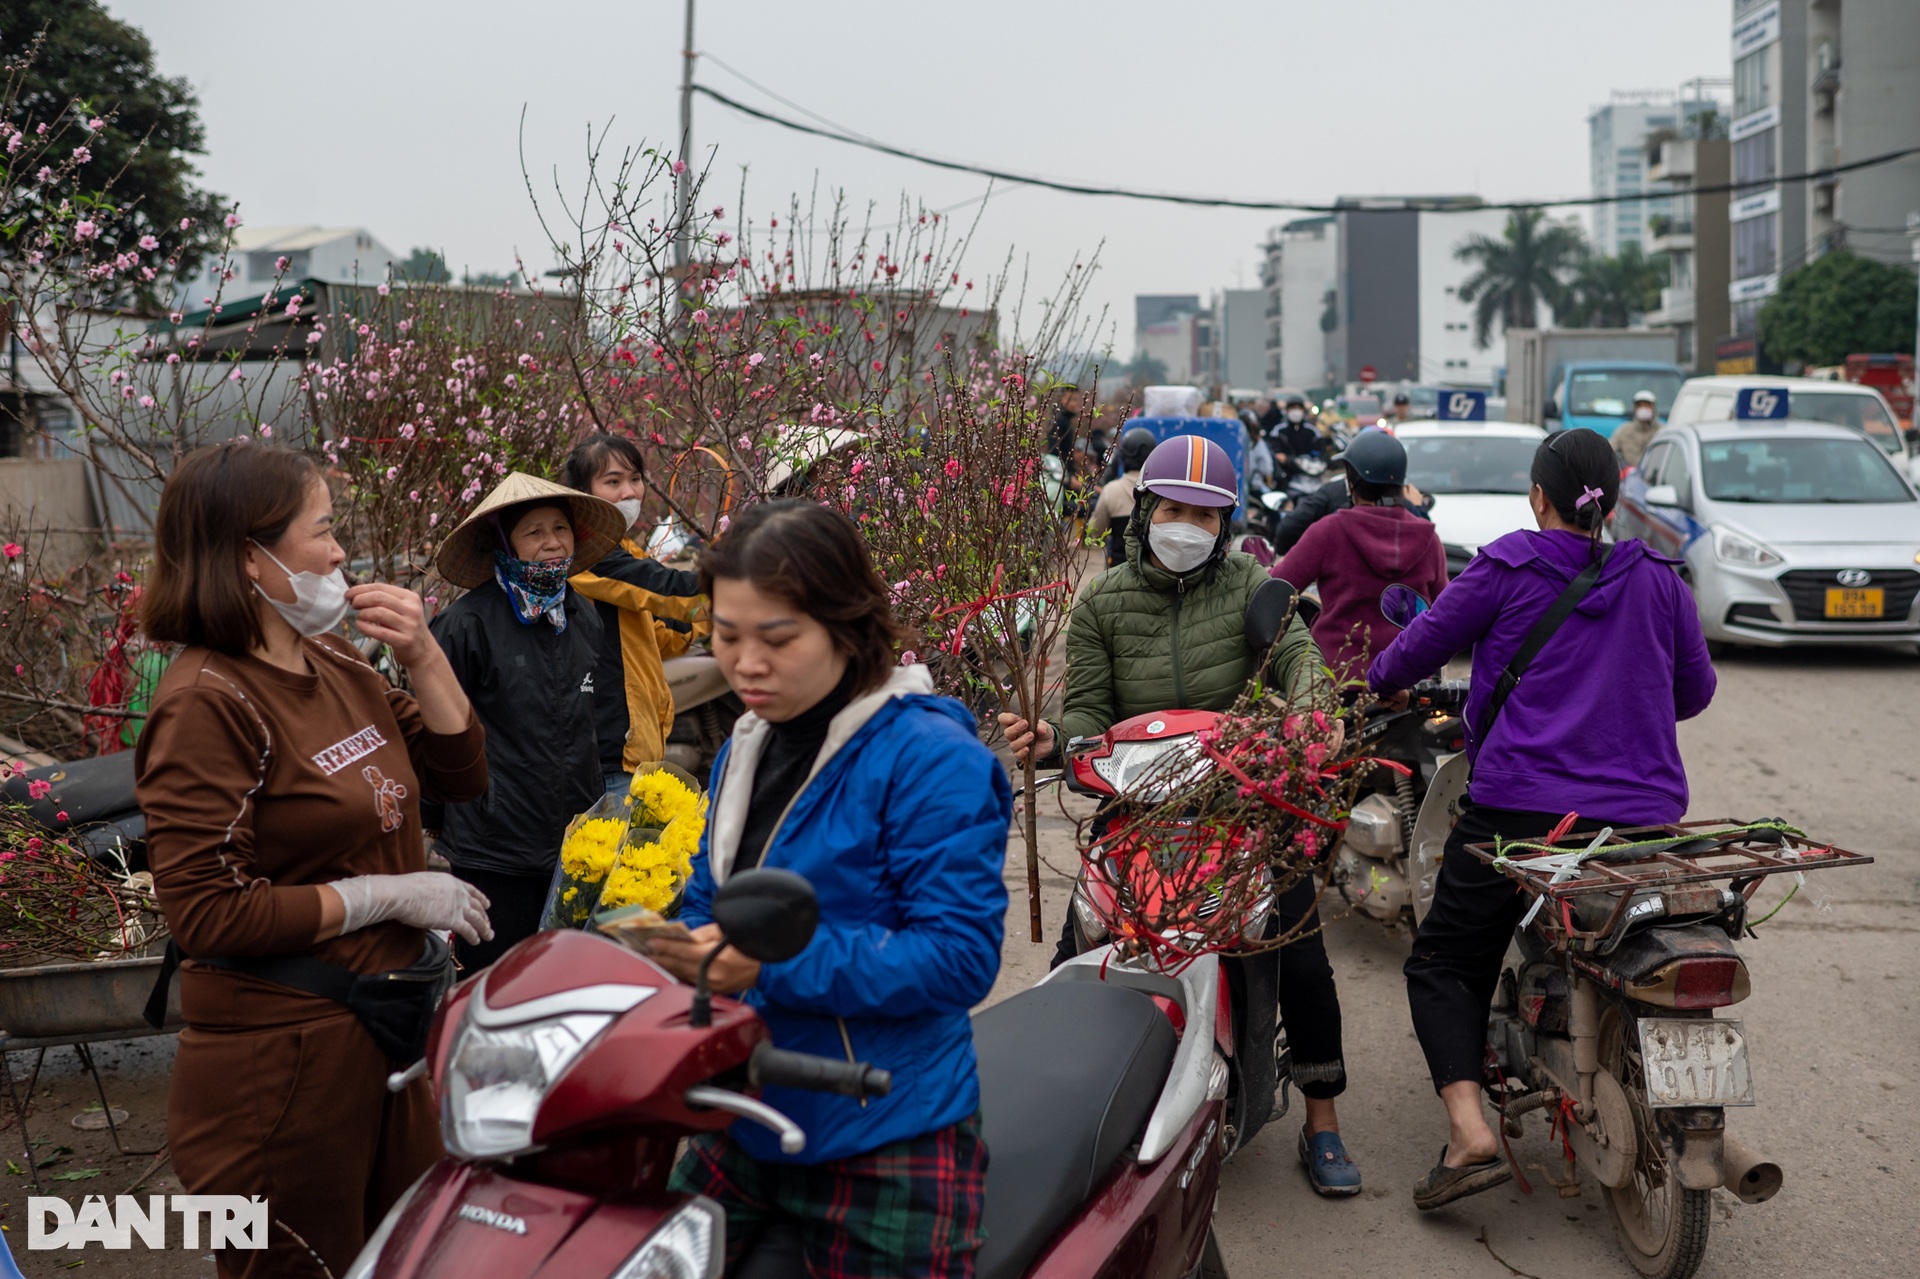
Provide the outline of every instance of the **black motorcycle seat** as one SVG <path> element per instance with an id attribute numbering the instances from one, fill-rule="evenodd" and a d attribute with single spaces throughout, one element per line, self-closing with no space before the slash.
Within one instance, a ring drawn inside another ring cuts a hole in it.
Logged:
<path id="1" fill-rule="evenodd" d="M 136 811 L 134 755 L 130 750 L 102 756 L 34 768 L 8 779 L 0 789 L 6 799 L 24 805 L 34 821 L 52 831 L 104 820 Z M 30 782 L 46 780 L 52 789 L 41 799 L 31 799 Z M 65 812 L 64 822 L 58 815 Z"/>
<path id="2" fill-rule="evenodd" d="M 1016 1279 L 1091 1194 L 1141 1132 L 1165 1084 L 1177 1043 L 1171 1024 L 1151 998 L 1140 991 L 1094 982 L 1052 982 L 1022 992 L 977 1014 L 973 1020 L 988 1161 L 984 1223 L 988 1237 L 976 1263 L 976 1279 Z"/>

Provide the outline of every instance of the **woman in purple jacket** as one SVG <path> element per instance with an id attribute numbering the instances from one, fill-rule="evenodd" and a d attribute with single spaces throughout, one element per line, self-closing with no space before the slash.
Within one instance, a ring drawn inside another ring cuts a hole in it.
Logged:
<path id="1" fill-rule="evenodd" d="M 1503 876 L 1465 851 L 1468 844 L 1543 836 L 1570 811 L 1580 814 L 1574 831 L 1679 821 L 1689 801 L 1675 724 L 1705 709 L 1717 685 L 1692 598 L 1671 562 L 1634 539 L 1607 548 L 1600 534 L 1618 496 L 1618 465 L 1605 438 L 1578 428 L 1548 437 L 1533 458 L 1530 502 L 1540 531 L 1515 531 L 1483 547 L 1465 571 L 1372 663 L 1367 679 L 1378 694 L 1406 689 L 1464 649 L 1473 647 L 1472 691 L 1464 711 L 1472 773 L 1468 804 L 1446 845 L 1433 901 L 1405 966 L 1413 1022 L 1449 1120 L 1449 1141 L 1438 1164 L 1414 1188 L 1416 1206 L 1428 1210 L 1511 1179 L 1480 1099 L 1488 1013 L 1504 953 L 1526 901 Z M 1500 675 L 1542 615 L 1596 557 L 1605 561 L 1596 583 L 1536 656 L 1484 737 L 1478 731 Z"/>

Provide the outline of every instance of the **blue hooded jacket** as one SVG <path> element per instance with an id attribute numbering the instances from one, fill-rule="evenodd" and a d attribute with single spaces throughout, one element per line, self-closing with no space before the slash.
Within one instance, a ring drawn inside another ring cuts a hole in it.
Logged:
<path id="1" fill-rule="evenodd" d="M 783 1155 L 774 1134 L 750 1121 L 735 1122 L 729 1134 L 756 1161 L 813 1164 L 860 1154 L 962 1121 L 979 1109 L 979 1092 L 969 1010 L 988 994 L 998 973 L 1008 896 L 1002 876 L 1013 802 L 1004 769 L 977 737 L 973 719 L 958 701 L 933 695 L 926 670 L 917 666 L 896 669 L 881 690 L 857 698 L 835 717 L 813 771 L 768 842 L 760 864 L 804 875 L 819 896 L 821 924 L 809 947 L 791 961 L 763 966 L 755 986 L 740 997 L 760 1010 L 779 1048 L 870 1063 L 893 1073 L 891 1094 L 866 1101 L 784 1088 L 765 1089 L 764 1100 L 797 1122 L 809 1138 L 799 1156 Z M 711 921 L 712 893 L 731 868 L 770 725 L 751 714 L 743 717 L 713 766 L 710 819 L 689 882 L 682 917 L 691 928 Z"/>

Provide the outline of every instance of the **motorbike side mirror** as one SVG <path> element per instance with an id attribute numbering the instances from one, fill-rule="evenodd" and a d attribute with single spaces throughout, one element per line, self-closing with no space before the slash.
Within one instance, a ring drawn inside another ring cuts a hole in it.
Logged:
<path id="1" fill-rule="evenodd" d="M 695 1027 L 711 1025 L 711 998 L 707 969 L 728 944 L 759 963 L 775 963 L 791 959 L 805 949 L 816 931 L 819 918 L 818 899 L 810 883 L 797 873 L 775 868 L 762 868 L 736 874 L 714 892 L 712 916 L 724 938 L 702 959 L 688 1022 Z"/>
<path id="2" fill-rule="evenodd" d="M 1380 609 L 1383 616 L 1392 624 L 1403 629 L 1430 607 L 1428 601 L 1412 588 L 1403 584 L 1392 584 L 1384 590 L 1380 599 Z"/>
<path id="3" fill-rule="evenodd" d="M 1290 621 L 1296 609 L 1297 590 L 1283 579 L 1270 578 L 1259 585 L 1249 599 L 1243 618 L 1243 632 L 1248 649 L 1263 655 L 1273 646 Z"/>

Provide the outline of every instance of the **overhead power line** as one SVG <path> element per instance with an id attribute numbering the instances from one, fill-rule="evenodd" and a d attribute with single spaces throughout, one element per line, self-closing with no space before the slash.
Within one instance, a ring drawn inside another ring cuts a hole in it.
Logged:
<path id="1" fill-rule="evenodd" d="M 1590 207 L 1694 195 L 1761 191 L 1771 187 L 1820 180 L 1889 163 L 1920 154 L 1920 144 L 1832 167 L 1744 182 L 1675 187 L 1621 195 L 1462 204 L 1451 200 L 1372 198 L 1335 204 L 1183 194 L 1087 184 L 1011 172 L 976 164 L 932 156 L 848 132 L 811 125 L 745 104 L 703 84 L 694 84 L 694 91 L 742 114 L 792 130 L 943 169 L 1074 194 L 1113 197 L 1203 207 L 1330 214 L 1351 211 L 1423 211 L 1436 213 Z"/>

